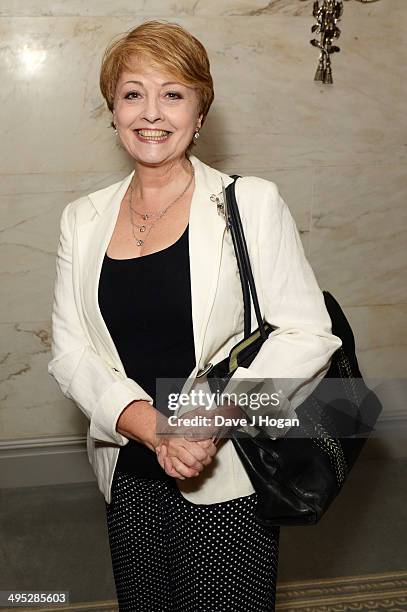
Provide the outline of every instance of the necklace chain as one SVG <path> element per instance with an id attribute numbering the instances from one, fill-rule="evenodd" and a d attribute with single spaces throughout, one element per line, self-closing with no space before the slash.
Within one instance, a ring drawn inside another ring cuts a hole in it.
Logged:
<path id="1" fill-rule="evenodd" d="M 149 220 L 150 218 L 154 218 L 151 214 L 146 212 L 142 213 L 132 207 L 133 195 L 133 181 L 131 182 L 129 203 L 130 215 L 133 236 L 138 246 L 142 246 L 145 242 L 154 226 L 164 215 L 186 192 L 190 186 L 194 177 L 194 167 L 190 161 L 192 173 L 188 183 L 180 195 L 179 195 L 168 205 L 157 213 L 145 236 L 141 239 L 135 234 L 135 227 L 143 234 L 146 230 L 146 224 L 139 225 L 134 222 L 134 212 L 140 216 L 145 220 Z"/>

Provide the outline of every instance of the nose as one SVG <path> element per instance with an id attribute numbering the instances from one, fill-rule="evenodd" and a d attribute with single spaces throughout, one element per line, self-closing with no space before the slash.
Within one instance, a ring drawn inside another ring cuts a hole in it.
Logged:
<path id="1" fill-rule="evenodd" d="M 153 96 L 146 96 L 145 100 L 145 104 L 142 113 L 142 118 L 144 118 L 151 123 L 154 123 L 162 118 L 162 113 L 158 98 L 159 97 Z"/>

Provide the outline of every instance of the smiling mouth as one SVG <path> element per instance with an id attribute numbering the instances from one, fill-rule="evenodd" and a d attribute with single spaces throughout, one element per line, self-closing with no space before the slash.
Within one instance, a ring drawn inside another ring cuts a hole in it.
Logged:
<path id="1" fill-rule="evenodd" d="M 164 140 L 172 134 L 172 132 L 164 130 L 137 129 L 133 131 L 135 131 L 140 138 L 147 140 Z"/>

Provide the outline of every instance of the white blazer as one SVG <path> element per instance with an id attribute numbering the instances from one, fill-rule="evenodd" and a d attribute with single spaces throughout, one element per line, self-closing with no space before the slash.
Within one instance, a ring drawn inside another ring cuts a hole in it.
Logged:
<path id="1" fill-rule="evenodd" d="M 56 380 L 63 394 L 74 401 L 89 420 L 87 435 L 87 453 L 106 503 L 111 503 L 111 485 L 120 447 L 128 443 L 128 439 L 116 431 L 116 422 L 124 408 L 134 400 L 144 399 L 152 403 L 152 399 L 135 380 L 128 378 L 98 306 L 98 282 L 104 256 L 115 226 L 121 202 L 135 171 L 121 181 L 71 202 L 64 209 L 61 216 L 52 319 L 52 357 L 47 370 Z M 315 388 L 328 369 L 331 356 L 342 344 L 340 338 L 332 334 L 331 321 L 314 274 L 306 257 L 296 225 L 275 184 L 262 178 L 247 176 L 237 180 L 236 194 L 245 232 L 263 317 L 276 328 L 263 345 L 249 369 L 239 367 L 234 377 L 248 376 L 287 379 L 292 384 L 291 409 L 295 409 Z M 239 276 L 230 234 L 211 194 L 222 196 L 221 178 L 226 186 L 233 181 L 230 177 L 190 155 L 195 171 L 195 187 L 191 203 L 189 225 L 189 246 L 193 329 L 196 365 L 188 377 L 192 381 L 210 362 L 215 363 L 227 356 L 233 345 L 243 337 L 243 307 Z M 230 439 L 226 440 L 211 463 L 198 477 L 176 481 L 183 496 L 193 504 L 212 504 L 251 494 L 254 490 Z M 252 330 L 258 326 L 252 309 Z"/>

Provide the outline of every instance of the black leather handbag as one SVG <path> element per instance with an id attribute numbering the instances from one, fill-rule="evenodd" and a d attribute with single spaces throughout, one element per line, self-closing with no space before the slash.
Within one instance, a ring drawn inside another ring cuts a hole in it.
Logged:
<path id="1" fill-rule="evenodd" d="M 308 398 L 295 409 L 300 425 L 289 429 L 284 437 L 274 438 L 259 430 L 256 436 L 233 431 L 231 435 L 233 443 L 257 494 L 256 520 L 265 527 L 317 524 L 339 492 L 373 428 L 383 407 L 376 394 L 366 386 L 358 366 L 352 330 L 339 304 L 328 291 L 323 291 L 324 301 L 332 322 L 332 333 L 342 339 L 342 345 L 332 356 L 329 370 Z M 275 327 L 262 319 L 242 225 L 235 195 L 235 182 L 239 175 L 232 175 L 233 181 L 224 192 L 224 210 L 226 221 L 231 233 L 240 275 L 244 305 L 244 338 L 231 349 L 228 357 L 212 367 L 206 376 L 211 390 L 223 390 L 238 366 L 249 367 L 264 342 Z M 257 329 L 251 333 L 250 300 L 252 298 L 258 324 Z M 329 392 L 321 391 L 323 383 L 328 383 Z"/>

